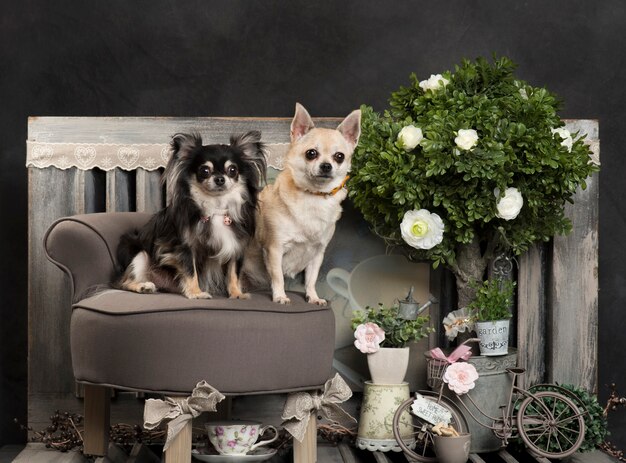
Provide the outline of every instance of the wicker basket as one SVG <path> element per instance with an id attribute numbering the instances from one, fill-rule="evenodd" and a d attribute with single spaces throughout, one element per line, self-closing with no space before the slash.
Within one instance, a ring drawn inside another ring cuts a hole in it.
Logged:
<path id="1" fill-rule="evenodd" d="M 442 360 L 433 358 L 429 351 L 425 353 L 427 365 L 427 384 L 431 389 L 435 390 L 439 389 L 442 383 L 442 378 L 446 368 L 447 368 L 448 364 L 445 360 Z"/>

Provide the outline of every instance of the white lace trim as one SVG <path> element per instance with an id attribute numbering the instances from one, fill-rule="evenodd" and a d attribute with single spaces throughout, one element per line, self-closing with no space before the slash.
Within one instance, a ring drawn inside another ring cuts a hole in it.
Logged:
<path id="1" fill-rule="evenodd" d="M 372 439 L 360 437 L 357 437 L 356 444 L 357 447 L 362 450 L 377 451 L 386 452 L 390 451 L 397 452 L 401 452 L 402 449 L 395 440 L 391 439 Z M 411 449 L 415 447 L 416 443 L 414 439 L 404 441 L 405 445 Z"/>
<path id="2" fill-rule="evenodd" d="M 63 170 L 74 167 L 83 170 L 97 168 L 107 171 L 117 168 L 125 170 L 133 170 L 140 168 L 150 171 L 165 167 L 170 154 L 170 144 L 121 144 L 99 143 L 59 143 L 27 141 L 27 153 L 26 166 L 39 168 L 56 167 Z M 285 157 L 290 143 L 267 144 L 267 166 L 279 170 L 283 170 Z"/>

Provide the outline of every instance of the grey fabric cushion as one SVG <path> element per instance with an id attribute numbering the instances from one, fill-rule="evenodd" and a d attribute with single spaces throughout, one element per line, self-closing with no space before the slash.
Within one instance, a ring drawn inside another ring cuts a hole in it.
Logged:
<path id="1" fill-rule="evenodd" d="M 334 316 L 331 310 L 306 303 L 301 294 L 290 293 L 291 305 L 274 304 L 269 294 L 254 294 L 250 300 L 232 300 L 221 298 L 206 300 L 190 300 L 175 294 L 138 294 L 125 291 L 108 290 L 74 303 L 71 321 L 71 348 L 74 373 L 77 381 L 139 390 L 172 393 L 190 392 L 199 380 L 204 380 L 225 394 L 243 394 L 313 389 L 323 384 L 330 377 L 334 343 Z"/>

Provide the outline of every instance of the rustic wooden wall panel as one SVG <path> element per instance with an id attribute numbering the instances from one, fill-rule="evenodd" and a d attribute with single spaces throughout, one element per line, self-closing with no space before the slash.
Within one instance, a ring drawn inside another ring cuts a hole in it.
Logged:
<path id="1" fill-rule="evenodd" d="M 518 343 L 520 347 L 519 364 L 528 370 L 524 381 L 529 385 L 544 381 L 575 384 L 593 391 L 597 390 L 598 253 L 598 195 L 599 191 L 598 174 L 587 179 L 587 188 L 576 193 L 573 204 L 566 203 L 566 215 L 572 220 L 573 230 L 571 235 L 555 237 L 550 246 L 537 245 L 519 259 L 518 290 Z M 566 126 L 571 132 L 584 134 L 597 160 L 600 155 L 599 126 L 596 120 L 568 120 Z"/>
<path id="2" fill-rule="evenodd" d="M 83 192 L 86 173 L 75 169 L 62 170 L 55 168 L 47 169 L 29 169 L 29 283 L 28 295 L 29 317 L 29 394 L 44 392 L 72 392 L 74 385 L 69 347 L 70 293 L 69 281 L 45 256 L 43 245 L 43 238 L 46 231 L 53 222 L 60 217 L 84 212 L 86 203 Z"/>
<path id="3" fill-rule="evenodd" d="M 546 337 L 548 343 L 546 364 L 547 380 L 579 385 L 596 392 L 598 385 L 597 374 L 598 298 L 598 260 L 599 180 L 597 174 L 587 180 L 587 188 L 576 193 L 573 204 L 567 204 L 565 210 L 573 225 L 573 229 L 570 235 L 555 237 L 553 248 L 552 262 L 550 267 L 548 325 L 550 329 Z M 595 156 L 599 159 L 599 142 L 597 138 L 598 128 L 597 121 L 577 121 L 570 127 L 579 129 L 584 133 L 591 134 L 588 138 Z"/>
<path id="4" fill-rule="evenodd" d="M 135 177 L 133 173 L 117 168 L 110 171 L 106 172 L 106 212 L 126 212 L 135 210 L 134 185 Z"/>
<path id="5" fill-rule="evenodd" d="M 136 175 L 136 211 L 145 212 L 156 212 L 164 206 L 163 201 L 163 190 L 161 184 L 161 170 L 153 171 L 148 171 L 142 168 L 138 168 L 135 173 Z"/>
<path id="6" fill-rule="evenodd" d="M 38 408 L 51 407 L 56 397 L 71 400 L 74 390 L 69 348 L 70 295 L 68 283 L 64 275 L 45 258 L 42 245 L 43 235 L 53 221 L 66 215 L 107 210 L 124 210 L 157 211 L 164 203 L 159 170 L 149 171 L 140 168 L 131 173 L 118 169 L 106 172 L 95 169 L 91 171 L 29 168 L 29 342 L 29 417 L 44 416 L 51 411 Z M 520 258 L 519 281 L 518 345 L 521 351 L 520 364 L 529 369 L 528 382 L 533 383 L 545 379 L 579 383 L 582 373 L 583 385 L 595 387 L 597 340 L 597 176 L 589 181 L 589 188 L 578 195 L 575 205 L 567 209 L 576 229 L 569 237 L 556 239 L 551 253 L 538 246 Z M 179 132 L 200 131 L 206 143 L 226 143 L 231 134 L 256 129 L 263 131 L 263 140 L 269 143 L 288 143 L 290 119 L 162 118 L 95 118 L 41 117 L 29 119 L 29 141 L 60 143 L 168 143 L 172 134 Z M 597 121 L 569 121 L 568 128 L 585 132 L 595 150 L 599 150 Z M 315 119 L 319 127 L 335 127 L 341 119 Z M 455 296 L 444 293 L 442 300 L 442 316 L 446 313 Z M 440 285 L 443 291 L 453 291 L 452 283 L 444 279 Z M 548 255 L 555 256 L 551 263 L 543 264 Z M 544 308 L 545 295 L 551 296 Z M 545 375 L 546 364 L 550 371 Z"/>
<path id="7" fill-rule="evenodd" d="M 518 352 L 518 365 L 526 370 L 526 374 L 521 377 L 522 385 L 527 386 L 543 382 L 545 377 L 546 321 L 546 248 L 544 244 L 536 244 L 526 253 L 519 258 L 517 315 L 518 323 L 517 338 Z"/>

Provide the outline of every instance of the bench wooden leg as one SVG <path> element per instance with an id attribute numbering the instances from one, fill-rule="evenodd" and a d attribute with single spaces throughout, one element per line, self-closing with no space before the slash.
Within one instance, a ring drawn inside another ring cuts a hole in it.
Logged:
<path id="1" fill-rule="evenodd" d="M 191 463 L 192 457 L 191 451 L 192 449 L 192 420 L 189 420 L 181 430 L 174 438 L 165 452 L 165 463 Z M 178 398 L 174 398 L 174 400 L 178 400 Z M 183 398 L 179 400 L 185 400 Z"/>
<path id="2" fill-rule="evenodd" d="M 295 438 L 294 441 L 293 453 L 294 455 L 294 463 L 317 463 L 317 419 L 315 414 L 312 414 L 309 420 L 303 441 L 299 443 Z"/>
<path id="3" fill-rule="evenodd" d="M 96 456 L 105 456 L 108 450 L 110 421 L 110 388 L 101 386 L 85 385 L 84 388 L 84 454 Z"/>

